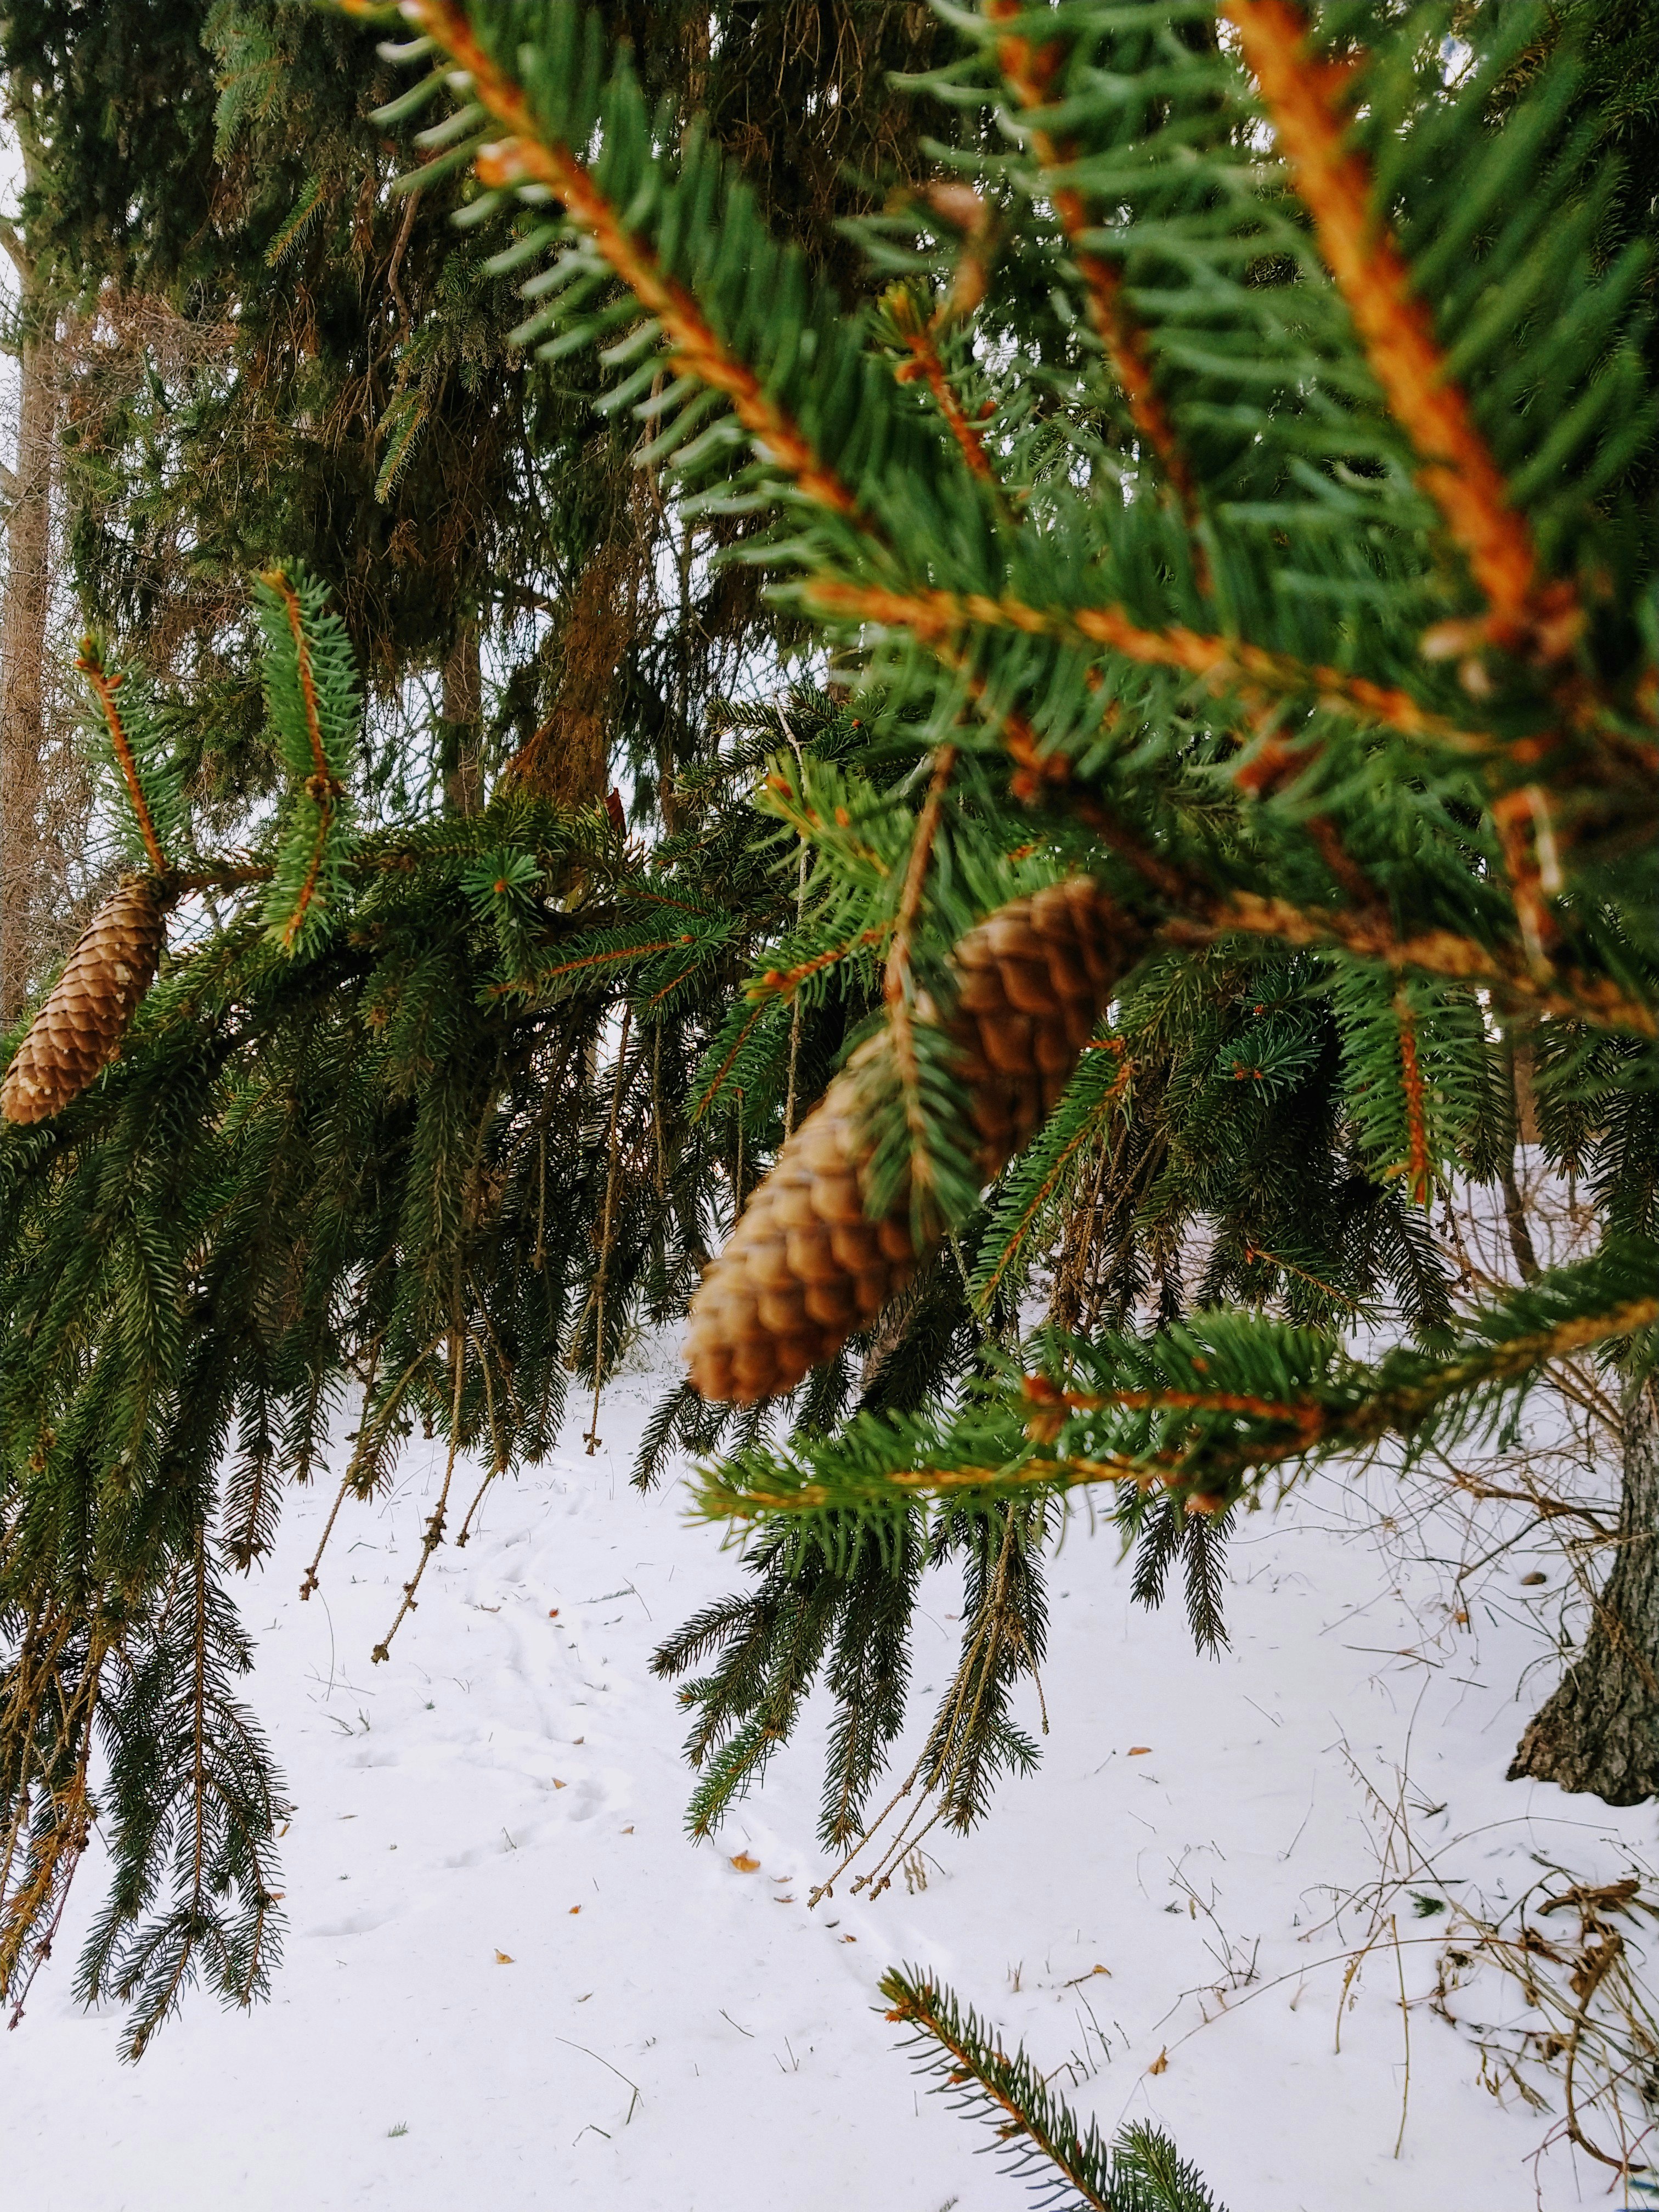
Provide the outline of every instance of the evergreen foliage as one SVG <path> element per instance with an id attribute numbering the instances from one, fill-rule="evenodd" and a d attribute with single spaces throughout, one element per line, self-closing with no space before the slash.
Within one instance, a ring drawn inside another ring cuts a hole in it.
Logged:
<path id="1" fill-rule="evenodd" d="M 987 158 L 972 133 L 951 159 L 961 184 L 866 225 L 872 252 L 905 278 L 860 329 L 763 228 L 752 196 L 700 138 L 666 155 L 626 58 L 614 63 L 591 15 L 423 3 L 405 13 L 434 99 L 459 62 L 471 80 L 444 143 L 474 151 L 489 192 L 556 207 L 513 251 L 547 257 L 520 337 L 557 357 L 595 340 L 695 507 L 776 507 L 781 590 L 872 659 L 885 702 L 877 739 L 907 721 L 933 739 L 937 791 L 961 778 L 971 796 L 913 815 L 903 858 L 848 802 L 795 778 L 777 804 L 842 878 L 846 921 L 883 932 L 888 1048 L 867 1062 L 865 1202 L 874 1216 L 905 1205 L 923 1239 L 972 1219 L 981 1199 L 949 1038 L 952 942 L 1026 884 L 1087 866 L 1159 948 L 1123 981 L 1122 1028 L 1100 1042 L 1165 1098 L 1139 1127 L 1152 1164 L 1245 1178 L 1254 1220 L 1216 1238 L 1198 1300 L 1238 1297 L 1328 1327 L 1387 1285 L 1425 1346 L 1324 1390 L 1269 1315 L 1240 1322 L 1224 1391 L 1187 1373 L 1147 1400 L 1133 1340 L 1069 1340 L 1050 1353 L 1048 1391 L 1080 1368 L 1095 1399 L 1131 1401 L 1139 1429 L 1030 1439 L 1018 1396 L 948 1419 L 857 1420 L 839 1437 L 744 1445 L 709 1476 L 714 1510 L 805 1512 L 831 1558 L 856 1556 L 848 1513 L 906 1528 L 919 1492 L 1132 1477 L 1213 1512 L 1272 1464 L 1490 1412 L 1497 1381 L 1533 1377 L 1560 1344 L 1626 1338 L 1652 1322 L 1652 1247 L 1620 1247 L 1539 1291 L 1548 1316 L 1496 1308 L 1457 1331 L 1416 1209 L 1451 1175 L 1493 1175 L 1514 1133 L 1503 1051 L 1513 1037 L 1612 1030 L 1630 1092 L 1651 1088 L 1654 971 L 1649 555 L 1621 486 L 1651 442 L 1642 240 L 1607 255 L 1607 196 L 1570 46 L 1517 93 L 1516 65 L 1543 18 L 1510 9 L 1449 12 L 1328 9 L 1316 24 L 1275 0 L 1240 0 L 1220 38 L 1200 8 L 1155 24 L 1131 8 L 998 6 L 953 18 L 970 52 L 929 88 L 1006 131 L 1013 151 Z M 1086 1117 L 1115 1087 L 1090 1077 L 1018 1175 L 981 1255 L 988 1281 L 1093 1161 Z M 1166 993 L 1214 991 L 1230 1018 L 1133 1065 L 1163 967 Z M 1165 1224 L 1133 1206 L 1160 1261 L 1164 1320 L 1180 1312 L 1181 1209 Z M 1285 1130 L 1282 1152 L 1217 1095 L 1222 1077 Z M 1171 1334 L 1160 1357 L 1209 1358 Z"/>
<path id="2" fill-rule="evenodd" d="M 282 781 L 258 699 L 258 631 L 246 610 L 247 574 L 291 561 L 328 580 L 368 693 L 362 814 L 387 822 L 479 795 L 460 760 L 476 751 L 492 777 L 510 759 L 527 788 L 568 804 L 605 796 L 606 758 L 635 771 L 644 811 L 697 747 L 698 709 L 744 649 L 801 628 L 763 604 L 747 577 L 693 564 L 680 517 L 630 465 L 639 426 L 594 414 L 597 364 L 583 355 L 540 367 L 508 337 L 519 316 L 509 289 L 485 268 L 492 241 L 454 224 L 466 181 L 438 155 L 395 192 L 400 149 L 373 112 L 398 87 L 361 29 L 306 0 L 22 1 L 0 21 L 0 64 L 29 92 L 51 158 L 25 207 L 28 232 L 73 336 L 74 396 L 62 458 L 76 579 L 84 613 L 124 662 L 176 680 L 174 738 L 195 803 L 222 844 Z M 951 35 L 923 11 L 873 0 L 793 0 L 787 7 L 614 0 L 602 12 L 607 36 L 629 41 L 659 113 L 702 112 L 757 185 L 769 213 L 851 296 L 863 280 L 861 258 L 836 225 L 872 201 L 872 179 L 915 174 L 919 117 L 886 75 L 937 59 Z M 471 679 L 483 640 L 488 684 Z"/>
<path id="3" fill-rule="evenodd" d="M 885 2017 L 904 2027 L 918 2074 L 934 2076 L 930 2091 L 945 2096 L 959 2112 L 991 2128 L 1005 2172 L 1028 2183 L 1041 2212 L 1223 2212 L 1199 2175 L 1161 2131 L 1140 2123 L 1128 2125 L 1108 2145 L 1092 2120 L 1085 2128 L 1020 2048 L 1006 2054 L 989 2026 L 932 1978 L 910 1969 L 894 1969 L 884 1975 L 879 1988 L 890 2008 Z"/>
<path id="4" fill-rule="evenodd" d="M 256 598 L 264 647 L 266 707 L 291 788 L 288 823 L 279 844 L 267 904 L 268 927 L 283 951 L 293 952 L 315 938 L 342 892 L 341 873 L 349 837 L 343 806 L 355 766 L 359 708 L 355 665 L 343 623 L 326 609 L 326 589 L 308 576 L 273 571 L 261 578 Z"/>
<path id="5" fill-rule="evenodd" d="M 688 1389 L 659 1412 L 638 1475 L 679 1444 L 703 1459 L 706 1511 L 757 1524 L 750 1587 L 688 1622 L 657 1664 L 684 1692 L 701 1773 L 691 1825 L 704 1832 L 826 1683 L 834 1700 L 823 1832 L 850 1864 L 908 1688 L 908 1629 L 921 1573 L 951 1561 L 965 1577 L 963 1655 L 865 1884 L 879 1887 L 926 1822 L 978 1815 L 1036 1747 L 1014 1715 L 1043 1654 L 1042 1554 L 1073 1488 L 1110 1482 L 1150 1601 L 1179 1559 L 1200 1643 L 1218 1637 L 1227 1516 L 1342 1451 L 1401 1449 L 1514 1420 L 1548 1360 L 1592 1346 L 1636 1372 L 1658 1321 L 1655 652 L 1651 526 L 1637 503 L 1655 446 L 1646 239 L 1619 211 L 1571 23 L 1536 8 L 1283 0 L 941 9 L 920 88 L 943 133 L 880 204 L 749 172 L 713 43 L 665 105 L 650 45 L 576 0 L 407 0 L 386 69 L 420 72 L 352 143 L 417 125 L 424 301 L 390 350 L 376 338 L 350 498 L 319 495 L 258 603 L 268 717 L 251 742 L 285 799 L 249 857 L 209 854 L 200 807 L 148 864 L 217 924 L 164 973 L 126 1054 L 55 1120 L 0 1145 L 0 1984 L 23 1987 L 49 1940 L 89 1816 L 100 1724 L 112 1747 L 116 1899 L 84 1971 L 135 2000 L 135 2049 L 197 1969 L 246 1996 L 268 1954 L 267 1837 L 280 1790 L 252 1731 L 224 1720 L 180 1765 L 179 1712 L 231 1713 L 236 1643 L 217 1576 L 268 1545 L 284 1480 L 307 1478 L 330 1418 L 361 1393 L 355 1448 L 336 1512 L 389 1479 L 416 1420 L 447 1437 L 450 1466 L 397 1621 L 452 1528 L 462 1449 L 487 1480 L 543 1453 L 573 1370 L 600 1384 L 631 1328 L 679 1315 L 738 1209 L 839 1069 L 858 1051 L 860 1184 L 866 1213 L 903 1224 L 917 1249 L 902 1298 L 809 1375 L 787 1411 L 706 1404 Z M 1112 1004 L 1030 1148 L 988 1188 L 981 1124 L 952 1025 L 963 994 L 957 947 L 1012 902 L 1082 877 L 1122 952 Z M 511 665 L 501 687 L 522 766 L 445 819 L 359 733 L 358 647 L 367 684 L 504 620 L 513 531 L 538 576 L 557 556 L 563 665 Z M 1514 1146 L 1513 1054 L 1534 1066 L 1552 1158 L 1590 1179 L 1608 1232 L 1583 1264 L 1461 1308 L 1428 1232 L 1425 1207 L 1454 1178 L 1501 1176 Z M 802 690 L 699 723 L 687 641 L 818 635 L 852 696 Z M 665 546 L 686 562 L 676 623 L 640 629 L 627 678 L 574 611 L 637 503 L 636 579 Z M 238 131 L 280 109 L 295 174 L 260 250 L 346 266 L 329 227 L 344 219 L 254 48 L 228 95 Z M 652 842 L 601 805 L 553 803 L 548 750 L 604 695 Z M 185 724 L 211 684 L 157 681 L 124 790 L 199 789 Z M 541 472 L 580 458 L 592 398 L 608 425 L 604 512 L 543 513 Z M 386 535 L 395 514 L 447 580 L 422 639 Z M 483 553 L 431 520 L 462 469 L 506 533 Z M 1206 2201 L 1131 2145 L 1113 2182 L 1160 2205 Z M 178 1843 L 220 1763 L 209 1903 Z M 470 306 L 493 333 L 471 386 Z M 880 112 L 864 146 L 915 149 Z M 1048 1325 L 1021 1343 L 1022 1303 L 1046 1295 Z M 1361 1359 L 1342 1340 L 1362 1319 L 1384 1348 Z"/>

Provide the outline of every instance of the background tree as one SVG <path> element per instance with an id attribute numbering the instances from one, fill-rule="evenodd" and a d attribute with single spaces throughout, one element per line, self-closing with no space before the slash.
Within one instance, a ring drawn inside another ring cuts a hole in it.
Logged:
<path id="1" fill-rule="evenodd" d="M 465 811 L 510 760 L 520 785 L 565 803 L 594 803 L 630 761 L 656 780 L 734 650 L 776 629 L 739 569 L 711 580 L 706 548 L 743 524 L 704 521 L 700 550 L 630 464 L 639 426 L 594 415 L 598 365 L 586 354 L 538 364 L 511 337 L 521 313 L 480 240 L 453 226 L 465 178 L 439 148 L 408 195 L 395 190 L 401 150 L 373 112 L 395 86 L 358 29 L 300 0 L 201 0 L 179 9 L 133 0 L 94 12 L 56 0 L 22 0 L 4 26 L 12 70 L 33 82 L 50 161 L 29 196 L 29 231 L 94 320 L 65 443 L 77 576 L 85 613 L 154 672 L 179 680 L 179 711 L 196 731 L 203 800 L 244 801 L 264 787 L 246 574 L 275 559 L 297 557 L 331 579 L 380 710 L 370 719 L 371 773 L 391 813 L 441 800 Z M 922 10 L 847 0 L 760 10 L 635 3 L 610 9 L 606 27 L 641 57 L 651 94 L 685 116 L 704 108 L 765 183 L 773 210 L 850 285 L 858 263 L 835 224 L 869 198 L 847 173 L 915 171 L 918 158 L 915 109 L 887 84 L 889 68 L 927 62 L 944 35 Z"/>
<path id="2" fill-rule="evenodd" d="M 0 1027 L 12 1027 L 84 913 L 86 891 L 98 876 L 86 853 L 86 781 L 74 746 L 59 655 L 64 613 L 63 530 L 57 447 L 72 335 L 51 276 L 15 220 L 0 216 L 0 246 L 6 254 L 5 332 L 0 349 L 15 367 L 9 388 L 9 460 L 0 463 L 0 513 L 4 535 L 3 599 L 0 599 Z M 40 168 L 28 86 L 9 77 L 0 106 L 26 193 Z"/>

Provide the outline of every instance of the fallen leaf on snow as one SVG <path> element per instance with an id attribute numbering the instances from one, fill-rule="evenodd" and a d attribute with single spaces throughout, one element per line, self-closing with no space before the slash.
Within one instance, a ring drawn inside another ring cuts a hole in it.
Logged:
<path id="1" fill-rule="evenodd" d="M 506 1965 L 516 1962 L 512 1956 L 497 1948 L 495 1952 L 495 1960 L 499 1965 Z"/>
<path id="2" fill-rule="evenodd" d="M 579 1914 L 582 1908 L 580 1905 L 569 1908 L 569 1915 L 574 1916 Z"/>
<path id="3" fill-rule="evenodd" d="M 619 1832 L 624 1835 L 630 1835 L 635 1832 L 635 1826 L 631 1824 Z"/>
<path id="4" fill-rule="evenodd" d="M 551 1778 L 551 1786 L 556 1790 L 562 1790 L 568 1786 L 566 1782 L 557 1778 Z"/>
<path id="5" fill-rule="evenodd" d="M 748 1873 L 758 1870 L 762 1862 L 745 1852 L 740 1852 L 732 1856 L 730 1863 L 738 1871 Z"/>
<path id="6" fill-rule="evenodd" d="M 1136 1746 L 1129 1747 L 1127 1756 L 1134 1756 L 1149 1755 L 1153 1748 L 1148 1746 Z"/>
<path id="7" fill-rule="evenodd" d="M 858 1940 L 854 1935 L 849 1934 L 842 1936 L 840 1939 L 843 1943 L 855 1943 Z"/>
<path id="8" fill-rule="evenodd" d="M 1167 2048 L 1162 2050 L 1156 2059 L 1151 2063 L 1146 2070 L 1149 2075 L 1158 2075 L 1167 2069 L 1169 2064 Z"/>

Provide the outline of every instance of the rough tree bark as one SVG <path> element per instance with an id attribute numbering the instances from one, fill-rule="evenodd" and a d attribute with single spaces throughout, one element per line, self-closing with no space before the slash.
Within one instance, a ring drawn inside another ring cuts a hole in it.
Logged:
<path id="1" fill-rule="evenodd" d="M 579 808 L 605 799 L 608 787 L 608 763 L 617 681 L 636 627 L 635 578 L 638 555 L 631 536 L 624 531 L 603 542 L 585 564 L 572 593 L 555 691 L 545 720 L 509 763 L 508 775 L 521 788 L 556 804 Z"/>
<path id="2" fill-rule="evenodd" d="M 41 300 L 35 265 L 10 222 L 0 222 L 0 242 L 13 263 L 20 286 L 19 407 L 15 460 L 0 478 L 5 508 L 6 570 L 3 609 L 0 612 L 0 1027 L 14 1024 L 27 1003 L 38 934 L 35 911 L 44 889 L 38 878 L 39 823 L 46 714 L 46 651 L 52 596 L 52 490 L 59 404 L 55 326 Z"/>
<path id="3" fill-rule="evenodd" d="M 1566 1790 L 1593 1794 L 1610 1804 L 1628 1806 L 1659 1795 L 1659 1377 L 1650 1376 L 1639 1385 L 1626 1386 L 1622 1410 L 1623 1485 L 1615 1564 L 1596 1601 L 1584 1647 L 1556 1692 L 1528 1725 L 1508 1777 L 1554 1782 Z"/>
<path id="4" fill-rule="evenodd" d="M 483 808 L 482 743 L 483 698 L 480 630 L 476 617 L 462 623 L 442 669 L 441 766 L 443 778 L 445 812 L 465 817 L 477 815 Z"/>

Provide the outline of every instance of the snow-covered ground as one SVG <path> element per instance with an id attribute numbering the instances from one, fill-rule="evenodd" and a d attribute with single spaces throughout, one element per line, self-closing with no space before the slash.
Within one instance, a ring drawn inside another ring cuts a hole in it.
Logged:
<path id="1" fill-rule="evenodd" d="M 242 2017 L 197 1996 L 136 2069 L 117 2061 L 118 2020 L 74 2006 L 71 1927 L 0 2056 L 0 2203 L 6 2212 L 333 2212 L 342 2207 L 678 2212 L 1012 2212 L 1028 2199 L 939 2100 L 920 2093 L 876 2005 L 879 1972 L 899 1960 L 926 1964 L 993 2017 L 1107 2128 L 1139 2116 L 1165 2125 L 1232 2212 L 1496 2212 L 1623 2201 L 1565 2146 L 1532 2160 L 1555 2117 L 1493 2100 L 1470 2043 L 1414 1998 L 1431 1987 L 1439 1937 L 1406 1903 L 1350 1986 L 1335 2049 L 1346 1965 L 1370 1924 L 1363 1908 L 1329 1925 L 1334 1897 L 1372 1884 L 1404 1821 L 1454 1893 L 1512 1899 L 1549 1859 L 1597 1881 L 1654 1859 L 1655 1817 L 1501 1779 L 1525 1715 L 1515 1682 L 1537 1650 L 1518 1579 L 1554 1559 L 1506 1553 L 1462 1626 L 1444 1575 L 1378 1541 L 1375 1512 L 1331 1477 L 1244 1527 L 1235 1547 L 1229 1655 L 1194 1657 L 1176 1601 L 1154 1616 L 1133 1607 L 1114 1536 L 1074 1522 L 1055 1565 L 1045 1761 L 970 1838 L 930 1836 L 925 1889 L 806 1905 L 823 1861 L 811 1838 L 820 1770 L 810 1729 L 712 1847 L 684 1838 L 683 1717 L 646 1665 L 656 1639 L 741 1571 L 673 1488 L 641 1500 L 626 1483 L 635 1443 L 673 1355 L 656 1346 L 605 1392 L 599 1453 L 584 1455 L 573 1413 L 563 1456 L 492 1493 L 468 1549 L 440 1551 L 385 1667 L 368 1663 L 415 1559 L 440 1448 L 412 1446 L 393 1498 L 337 1529 L 316 1597 L 296 1595 L 332 1496 L 326 1482 L 291 1498 L 277 1556 L 246 1598 L 260 1656 L 251 1693 L 272 1735 L 298 1809 L 283 1845 L 289 1938 L 273 2003 Z M 926 1596 L 916 1687 L 942 1687 L 956 1650 L 957 1589 L 942 1577 Z M 101 1870 L 86 1867 L 76 1913 L 91 1912 Z M 1494 1976 L 1485 2017 L 1515 2008 Z"/>

